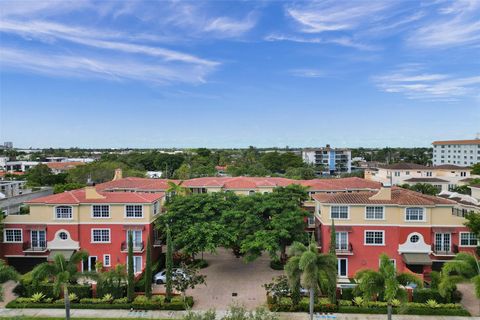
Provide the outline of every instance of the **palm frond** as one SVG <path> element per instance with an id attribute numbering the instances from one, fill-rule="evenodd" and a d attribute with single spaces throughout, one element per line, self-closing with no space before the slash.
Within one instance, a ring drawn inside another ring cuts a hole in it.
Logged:
<path id="1" fill-rule="evenodd" d="M 299 242 L 295 242 L 288 248 L 288 252 L 287 252 L 289 256 L 298 256 L 302 254 L 303 252 L 307 251 L 307 247 L 303 244 Z"/>

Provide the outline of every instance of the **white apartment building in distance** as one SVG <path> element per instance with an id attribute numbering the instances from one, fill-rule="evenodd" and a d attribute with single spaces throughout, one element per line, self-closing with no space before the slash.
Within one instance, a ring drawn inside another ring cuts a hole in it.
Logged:
<path id="1" fill-rule="evenodd" d="M 433 165 L 451 164 L 461 166 L 471 166 L 480 162 L 480 136 L 475 139 L 469 140 L 458 140 L 436 141 L 432 142 L 433 148 Z"/>
<path id="2" fill-rule="evenodd" d="M 331 148 L 330 145 L 326 145 L 326 147 L 318 148 L 307 148 L 302 150 L 302 158 L 305 163 L 311 164 L 324 167 L 322 171 L 327 173 L 332 174 L 351 172 L 351 150 L 347 149 L 335 148 Z"/>

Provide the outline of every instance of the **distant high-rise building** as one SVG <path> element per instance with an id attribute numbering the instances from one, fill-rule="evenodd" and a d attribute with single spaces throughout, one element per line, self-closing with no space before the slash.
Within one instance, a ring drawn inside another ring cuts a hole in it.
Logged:
<path id="1" fill-rule="evenodd" d="M 342 173 L 351 173 L 351 152 L 349 149 L 335 148 L 331 148 L 330 145 L 326 145 L 326 147 L 318 148 L 308 148 L 302 150 L 302 157 L 304 162 L 310 164 L 320 167 L 322 172 L 327 172 L 331 174 Z"/>
<path id="2" fill-rule="evenodd" d="M 470 166 L 480 162 L 480 136 L 475 139 L 469 140 L 458 140 L 436 141 L 432 142 L 433 148 L 433 165 L 451 164 L 463 166 Z"/>
<path id="3" fill-rule="evenodd" d="M 13 142 L 4 142 L 4 149 L 12 149 L 13 147 Z"/>

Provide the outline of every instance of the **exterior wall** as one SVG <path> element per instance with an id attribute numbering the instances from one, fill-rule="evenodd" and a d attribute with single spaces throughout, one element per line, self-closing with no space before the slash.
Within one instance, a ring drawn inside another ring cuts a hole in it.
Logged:
<path id="1" fill-rule="evenodd" d="M 470 187 L 471 191 L 471 196 L 476 199 L 479 200 L 480 200 L 480 187 Z"/>
<path id="2" fill-rule="evenodd" d="M 433 165 L 449 164 L 469 166 L 473 165 L 480 162 L 480 142 L 475 144 L 451 144 L 433 145 Z"/>
<path id="3" fill-rule="evenodd" d="M 53 193 L 53 189 L 49 187 L 44 187 L 40 190 L 21 194 L 22 195 L 17 195 L 13 197 L 2 199 L 0 199 L 0 209 L 4 211 L 7 215 L 11 214 L 15 214 L 19 212 L 21 206 L 27 201 L 37 198 L 50 195 Z"/>

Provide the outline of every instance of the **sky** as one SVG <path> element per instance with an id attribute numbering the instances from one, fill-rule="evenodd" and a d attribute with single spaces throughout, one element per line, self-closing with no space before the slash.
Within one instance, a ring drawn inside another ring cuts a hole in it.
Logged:
<path id="1" fill-rule="evenodd" d="M 279 1 L 16 1 L 0 0 L 0 141 L 12 141 L 16 147 L 132 147 L 136 148 L 189 147 L 314 147 L 329 144 L 336 147 L 429 146 L 433 140 L 472 139 L 480 130 L 480 1 Z"/>

